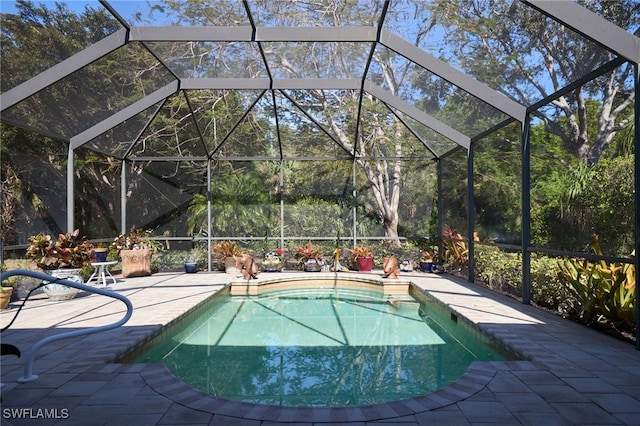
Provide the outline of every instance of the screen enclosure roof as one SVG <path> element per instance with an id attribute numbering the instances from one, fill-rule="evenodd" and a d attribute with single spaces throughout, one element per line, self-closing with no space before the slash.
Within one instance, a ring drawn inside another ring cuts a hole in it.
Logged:
<path id="1" fill-rule="evenodd" d="M 527 112 L 552 96 L 560 88 L 570 88 L 625 62 L 639 63 L 640 39 L 576 2 L 568 1 L 459 2 L 475 7 L 477 16 L 489 20 L 501 13 L 515 20 L 527 16 L 530 21 L 480 34 L 483 23 L 478 20 L 477 29 L 454 28 L 469 38 L 495 36 L 523 38 L 532 46 L 525 61 L 532 76 L 544 65 L 544 52 L 535 46 L 541 26 L 581 45 L 590 60 L 571 65 L 571 75 L 556 71 L 557 81 L 545 79 L 506 85 L 503 79 L 516 78 L 506 65 L 503 74 L 468 65 L 474 53 L 449 40 L 453 22 L 441 23 L 437 1 L 369 0 L 337 1 L 217 1 L 73 1 L 61 6 L 80 16 L 91 16 L 94 27 L 73 33 L 61 25 L 58 36 L 64 43 L 28 53 L 37 60 L 23 61 L 20 70 L 2 66 L 1 120 L 69 143 L 73 149 L 83 147 L 121 159 L 206 159 L 220 156 L 226 143 L 225 156 L 233 156 L 234 131 L 259 116 L 273 150 L 254 150 L 255 158 L 287 158 L 301 155 L 289 130 L 309 125 L 330 146 L 327 157 L 365 156 L 357 142 L 366 133 L 367 121 L 402 123 L 411 145 L 401 156 L 435 159 L 459 147 L 468 148 L 476 138 L 514 121 L 524 122 Z M 2 14 L 20 14 L 15 2 L 2 1 Z M 3 48 L 3 59 L 23 48 L 18 40 L 12 40 L 15 51 Z M 49 23 L 35 20 L 22 22 L 36 31 Z M 54 11 L 56 2 L 40 2 Z"/>

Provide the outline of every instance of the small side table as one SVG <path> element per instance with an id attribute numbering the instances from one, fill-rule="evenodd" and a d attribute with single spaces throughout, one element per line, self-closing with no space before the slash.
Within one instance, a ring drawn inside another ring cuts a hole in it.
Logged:
<path id="1" fill-rule="evenodd" d="M 104 287 L 108 287 L 106 276 L 107 275 L 113 280 L 113 284 L 115 284 L 116 280 L 109 271 L 109 267 L 116 264 L 118 261 L 108 261 L 104 262 L 93 262 L 89 263 L 94 267 L 94 272 L 90 277 L 87 282 L 88 284 L 95 277 L 99 285 L 101 282 Z"/>

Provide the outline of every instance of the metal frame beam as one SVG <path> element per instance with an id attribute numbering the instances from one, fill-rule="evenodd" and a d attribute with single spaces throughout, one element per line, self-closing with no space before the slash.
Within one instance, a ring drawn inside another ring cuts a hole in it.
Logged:
<path id="1" fill-rule="evenodd" d="M 221 27 L 217 26 L 195 27 L 173 26 L 135 26 L 130 28 L 130 40 L 134 41 L 205 42 L 286 42 L 290 41 L 301 42 L 376 42 L 377 29 L 375 27 L 355 26 L 327 27 L 255 27 L 255 33 L 252 26 L 243 26 Z"/>
<path id="2" fill-rule="evenodd" d="M 256 27 L 255 41 L 264 42 L 283 42 L 287 41 L 304 42 L 376 42 L 377 30 L 375 27 L 355 26 L 341 26 L 339 27 Z"/>
<path id="3" fill-rule="evenodd" d="M 189 78 L 180 80 L 180 88 L 184 90 L 262 90 L 274 89 L 277 90 L 281 89 L 322 90 L 361 90 L 361 79 L 321 79 L 303 78 L 281 79 L 257 78 Z"/>
<path id="4" fill-rule="evenodd" d="M 209 41 L 226 42 L 243 41 L 248 42 L 252 41 L 253 30 L 250 26 L 214 27 L 215 26 L 199 27 L 171 26 L 133 26 L 130 30 L 130 35 L 129 37 L 131 41 L 152 41 L 185 42 Z"/>

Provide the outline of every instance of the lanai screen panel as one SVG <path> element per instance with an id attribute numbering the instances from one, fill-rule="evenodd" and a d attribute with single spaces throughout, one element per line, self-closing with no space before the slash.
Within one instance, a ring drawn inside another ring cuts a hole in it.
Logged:
<path id="1" fill-rule="evenodd" d="M 506 244 L 520 245 L 522 233 L 522 212 L 521 205 L 522 183 L 521 127 L 519 123 L 515 122 L 510 125 L 490 134 L 474 143 L 474 227 L 481 241 Z"/>
<path id="2" fill-rule="evenodd" d="M 76 228 L 89 238 L 101 238 L 110 239 L 120 234 L 121 220 L 121 176 L 122 162 L 115 158 L 97 154 L 93 149 L 79 148 L 74 153 L 77 165 L 75 170 L 74 189 L 74 223 Z"/>
<path id="3" fill-rule="evenodd" d="M 142 162 L 131 162 L 126 170 L 127 182 L 127 230 L 134 229 L 153 229 L 156 236 L 183 236 L 188 235 L 189 214 L 192 207 L 194 196 L 206 194 L 206 162 L 198 161 L 154 161 Z"/>
<path id="4" fill-rule="evenodd" d="M 445 2 L 426 1 L 419 6 L 406 4 L 400 0 L 393 0 L 384 27 L 411 42 L 416 41 L 417 46 L 430 53 L 492 88 L 525 105 L 531 105 L 557 90 L 586 75 L 612 58 L 603 48 L 532 8 L 518 1 L 477 1 L 457 0 Z M 595 10 L 594 4 L 587 2 L 586 7 Z M 609 11 L 609 17 L 617 16 L 615 12 Z M 413 25 L 406 25 L 406 19 L 410 19 Z M 500 73 L 488 71 L 500 68 Z"/>
<path id="5" fill-rule="evenodd" d="M 508 116 L 485 102 L 473 96 L 426 69 L 383 46 L 377 46 L 375 58 L 367 75 L 367 79 L 396 95 L 409 105 L 417 108 L 460 132 L 469 136 L 473 136 L 505 120 Z M 395 70 L 395 75 L 389 76 L 390 70 Z"/>
<path id="6" fill-rule="evenodd" d="M 431 237 L 436 237 L 438 232 L 437 223 L 438 208 L 437 181 L 437 166 L 435 162 L 427 160 L 417 160 L 406 160 L 402 162 L 403 170 L 403 188 L 401 192 L 398 212 L 399 216 L 399 223 L 398 232 L 399 236 L 409 239 Z"/>
<path id="7" fill-rule="evenodd" d="M 280 166 L 278 161 L 234 161 L 221 160 L 213 162 L 211 183 L 212 223 L 212 238 L 218 239 L 237 238 L 249 236 L 264 236 L 280 226 L 279 204 L 280 194 Z"/>
<path id="8" fill-rule="evenodd" d="M 11 128 L 7 132 L 15 132 L 21 143 L 14 144 L 14 149 L 2 151 L 2 163 L 19 164 L 20 168 L 15 168 L 16 176 L 7 178 L 12 180 L 21 202 L 14 206 L 15 228 L 16 234 L 4 240 L 4 245 L 25 244 L 28 237 L 38 232 L 37 230 L 48 230 L 55 235 L 66 232 L 66 217 L 67 213 L 66 196 L 66 175 L 67 147 L 64 143 L 39 136 L 18 128 Z M 9 214 L 10 210 L 9 206 L 3 206 L 4 214 Z M 4 137 L 10 136 L 5 133 Z"/>
<path id="9" fill-rule="evenodd" d="M 388 158 L 379 157 L 377 158 L 357 159 L 356 180 L 356 237 L 365 239 L 362 243 L 366 245 L 372 245 L 365 238 L 385 238 L 385 226 L 382 219 L 376 214 L 376 207 L 382 198 L 386 198 L 392 202 L 397 196 L 397 206 L 398 222 L 397 231 L 400 238 L 413 238 L 417 236 L 425 237 L 429 235 L 435 235 L 436 231 L 431 215 L 436 207 L 436 168 L 434 162 L 427 160 Z M 394 170 L 386 180 L 383 171 Z M 395 198 L 389 195 L 396 193 Z M 392 208 L 390 203 L 386 208 Z"/>
<path id="10" fill-rule="evenodd" d="M 160 26 L 169 25 L 189 27 L 210 25 L 215 26 L 237 26 L 250 24 L 246 11 L 241 1 L 211 0 L 204 2 L 196 2 L 174 1 L 163 3 L 162 5 L 144 0 L 114 0 L 108 2 L 125 20 L 130 25 L 138 25 L 142 22 Z"/>
<path id="11" fill-rule="evenodd" d="M 240 120 L 236 127 L 231 129 L 229 133 L 215 150 L 214 156 L 218 158 L 247 159 L 251 158 L 280 159 L 278 132 L 274 115 L 274 108 L 272 96 L 266 95 L 260 97 L 251 109 Z"/>
<path id="12" fill-rule="evenodd" d="M 620 22 L 631 22 L 627 29 L 628 33 L 637 34 L 640 29 L 640 15 L 637 9 L 628 8 L 625 3 L 618 1 L 613 1 L 611 2 L 605 2 L 603 6 L 604 7 L 596 8 L 591 7 L 590 10 L 597 15 L 607 20 L 616 25 L 620 25 Z"/>
<path id="13" fill-rule="evenodd" d="M 376 26 L 380 17 L 385 0 L 355 0 L 332 4 L 325 2 L 270 2 L 264 1 L 250 2 L 249 8 L 257 26 L 289 26 L 293 27 L 316 26 L 345 26 L 349 25 L 368 26 Z"/>
<path id="14" fill-rule="evenodd" d="M 207 148 L 204 144 L 191 108 L 182 91 L 168 98 L 130 152 L 137 157 L 205 157 L 207 153 Z"/>
<path id="15" fill-rule="evenodd" d="M 267 71 L 256 44 L 244 42 L 224 42 L 191 41 L 187 42 L 144 42 L 178 78 L 190 78 L 267 78 Z"/>
<path id="16" fill-rule="evenodd" d="M 129 154 L 140 136 L 148 124 L 162 106 L 162 102 L 159 102 L 115 126 L 83 145 L 85 147 L 94 151 L 107 155 L 111 155 L 116 158 L 123 159 Z"/>
<path id="17" fill-rule="evenodd" d="M 306 92 L 286 91 L 279 91 L 275 94 L 277 105 L 278 135 L 282 152 L 282 157 L 288 159 L 316 157 L 320 159 L 334 158 L 339 159 L 349 159 L 351 152 L 346 150 L 340 135 L 333 133 L 334 129 L 327 123 L 322 123 L 317 120 L 303 108 L 301 104 L 314 103 L 313 96 L 304 96 Z M 315 94 L 320 97 L 327 96 L 326 91 L 319 91 Z M 339 120 L 339 117 L 329 117 L 325 115 L 320 119 Z"/>
<path id="18" fill-rule="evenodd" d="M 359 136 L 356 151 L 358 157 L 391 159 L 398 158 L 414 158 L 418 159 L 433 158 L 433 154 L 428 149 L 423 141 L 418 138 L 420 137 L 404 124 L 403 120 L 408 117 L 404 114 L 391 108 L 373 96 L 367 94 L 362 101 L 363 108 L 361 110 L 358 131 Z"/>
<path id="19" fill-rule="evenodd" d="M 225 90 L 206 90 L 189 90 L 187 96 L 199 129 L 209 154 L 217 150 L 230 135 L 236 131 L 236 125 L 243 134 L 245 132 L 244 127 L 247 121 L 257 113 L 253 112 L 254 105 L 264 96 L 265 91 Z"/>
<path id="20" fill-rule="evenodd" d="M 444 136 L 443 136 L 411 117 L 396 110 L 392 109 L 398 115 L 400 120 L 404 123 L 411 132 L 417 136 L 424 145 L 428 152 L 436 158 L 445 153 L 457 147 L 457 144 Z"/>
<path id="21" fill-rule="evenodd" d="M 173 78 L 164 68 L 158 66 L 158 61 L 138 43 L 131 43 L 58 81 L 3 112 L 4 118 L 17 124 L 38 129 L 44 129 L 63 140 L 68 140 L 72 137 L 108 118 L 125 107 L 130 105 L 144 97 L 146 93 L 152 92 L 169 83 Z"/>
<path id="22" fill-rule="evenodd" d="M 342 41 L 338 42 L 262 42 L 267 62 L 274 78 L 290 79 L 295 78 L 319 78 L 328 79 L 361 78 L 364 73 L 368 55 L 371 48 L 371 43 L 361 43 Z"/>
<path id="23" fill-rule="evenodd" d="M 441 160 L 441 172 L 442 191 L 440 198 L 443 208 L 443 228 L 449 228 L 456 231 L 466 238 L 468 238 L 468 211 L 467 170 L 467 151 L 458 148 L 453 154 L 449 155 Z"/>
<path id="24" fill-rule="evenodd" d="M 282 110 L 286 111 L 287 106 L 291 106 L 291 117 L 306 123 L 310 126 L 313 122 L 315 126 L 327 135 L 326 151 L 316 153 L 321 157 L 332 156 L 342 158 L 355 155 L 354 133 L 357 120 L 357 104 L 360 94 L 360 90 L 331 90 L 327 89 L 310 91 L 300 90 L 286 90 L 281 92 L 289 102 L 282 101 Z M 328 142 L 329 138 L 336 143 L 332 146 Z"/>
<path id="25" fill-rule="evenodd" d="M 316 237 L 335 237 L 340 230 L 343 236 L 347 236 L 352 227 L 353 189 L 353 162 L 349 160 L 288 160 L 283 162 L 284 183 L 283 188 L 284 216 L 283 229 L 285 237 L 296 237 L 304 239 L 312 239 Z"/>
<path id="26" fill-rule="evenodd" d="M 0 6 L 3 14 L 18 14 L 18 20 L 8 16 L 2 20 L 3 33 L 10 32 L 15 36 L 10 40 L 2 41 L 2 55 L 22 58 L 18 61 L 3 62 L 0 84 L 3 93 L 11 89 L 70 57 L 122 28 L 116 19 L 97 1 L 77 1 L 71 2 L 39 1 L 35 3 L 44 5 L 55 14 L 64 11 L 68 13 L 81 13 L 85 27 L 66 25 L 62 22 L 58 25 L 46 25 L 54 18 L 41 9 L 39 15 L 28 14 L 20 4 L 4 0 Z M 27 27 L 28 31 L 18 30 Z M 29 52 L 29 55 L 23 55 L 24 52 Z"/>
<path id="27" fill-rule="evenodd" d="M 562 138 L 545 127 L 541 120 L 535 120 L 532 127 L 531 148 L 531 189 L 532 245 L 542 247 L 578 252 L 594 253 L 592 243 L 596 234 L 599 238 L 600 247 L 605 255 L 627 257 L 633 249 L 633 235 L 635 215 L 634 196 L 635 187 L 638 177 L 634 175 L 634 158 L 636 154 L 632 126 L 622 130 L 608 143 L 596 137 L 600 121 L 597 116 L 590 116 L 586 124 L 591 139 L 583 143 L 577 138 L 573 140 Z M 540 116 L 548 119 L 561 112 L 551 103 L 540 108 L 537 112 Z M 562 97 L 562 102 L 574 105 L 582 93 L 576 90 Z M 606 80 L 613 75 L 609 74 L 594 80 L 592 88 L 606 87 Z M 614 103 L 613 109 L 625 100 L 620 96 Z M 598 149 L 603 144 L 609 145 L 598 156 Z M 590 150 L 586 149 L 585 143 L 589 144 Z"/>

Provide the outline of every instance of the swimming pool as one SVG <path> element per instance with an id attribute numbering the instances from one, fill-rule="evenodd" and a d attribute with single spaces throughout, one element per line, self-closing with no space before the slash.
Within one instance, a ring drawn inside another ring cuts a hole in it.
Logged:
<path id="1" fill-rule="evenodd" d="M 453 321 L 451 313 L 425 298 L 415 299 L 409 296 L 394 296 L 391 300 L 377 287 L 336 286 L 321 288 L 282 288 L 271 291 L 262 291 L 256 296 L 215 296 L 210 306 L 189 323 L 175 327 L 159 342 L 137 357 L 133 362 L 164 363 L 176 377 L 193 387 L 215 396 L 248 402 L 285 406 L 354 406 L 408 398 L 437 390 L 450 384 L 463 374 L 471 362 L 482 360 L 506 360 L 509 356 L 494 349 L 463 324 Z"/>

